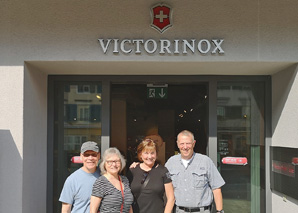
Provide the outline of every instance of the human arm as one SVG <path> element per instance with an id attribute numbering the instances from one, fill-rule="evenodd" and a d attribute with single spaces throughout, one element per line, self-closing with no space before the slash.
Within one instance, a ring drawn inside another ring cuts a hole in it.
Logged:
<path id="1" fill-rule="evenodd" d="M 105 193 L 107 189 L 105 182 L 105 181 L 109 181 L 103 176 L 100 176 L 95 182 L 93 185 L 90 201 L 90 213 L 97 213 L 102 200 L 105 195 Z"/>
<path id="2" fill-rule="evenodd" d="M 101 197 L 91 196 L 90 203 L 90 213 L 98 213 L 98 209 L 100 205 L 102 199 Z"/>
<path id="3" fill-rule="evenodd" d="M 76 194 L 78 193 L 76 181 L 76 177 L 77 173 L 75 172 L 67 178 L 65 182 L 59 198 L 59 200 L 62 204 L 61 213 L 70 213 L 73 205 L 75 202 L 75 198 L 74 194 Z"/>
<path id="4" fill-rule="evenodd" d="M 129 212 L 129 213 L 133 213 L 133 209 L 131 205 Z"/>
<path id="5" fill-rule="evenodd" d="M 212 160 L 210 158 L 206 158 L 209 160 L 209 165 L 207 170 L 209 185 L 212 190 L 214 197 L 214 201 L 216 206 L 216 210 L 222 210 L 223 208 L 223 200 L 221 188 L 225 183 L 225 182 L 222 177 Z"/>
<path id="6" fill-rule="evenodd" d="M 175 202 L 174 191 L 173 186 L 171 181 L 170 183 L 168 183 L 164 184 L 165 190 L 167 201 L 165 208 L 164 213 L 171 213 Z"/>
<path id="7" fill-rule="evenodd" d="M 222 195 L 221 188 L 218 188 L 213 190 L 214 199 L 216 207 L 217 212 L 218 211 L 223 210 L 223 200 Z"/>
<path id="8" fill-rule="evenodd" d="M 73 205 L 66 203 L 63 202 L 62 205 L 61 213 L 70 213 L 71 211 L 71 206 Z"/>

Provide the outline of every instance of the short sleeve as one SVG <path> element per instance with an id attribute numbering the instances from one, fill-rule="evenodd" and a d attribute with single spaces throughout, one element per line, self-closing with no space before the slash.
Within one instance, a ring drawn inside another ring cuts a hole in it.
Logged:
<path id="1" fill-rule="evenodd" d="M 225 182 L 211 159 L 209 159 L 209 169 L 208 173 L 209 177 L 208 176 L 209 180 L 209 184 L 212 190 L 222 187 L 225 183 Z"/>
<path id="2" fill-rule="evenodd" d="M 74 187 L 75 187 L 72 179 L 71 178 L 67 178 L 64 184 L 62 191 L 60 195 L 59 201 L 64 203 L 73 204 L 74 198 L 74 193 L 75 195 L 74 191 L 75 191 Z"/>
<path id="3" fill-rule="evenodd" d="M 163 174 L 164 172 L 163 177 L 163 183 L 166 184 L 172 182 L 170 174 L 167 168 L 164 167 L 163 170 Z"/>
<path id="4" fill-rule="evenodd" d="M 129 181 L 130 185 L 133 179 L 133 169 L 129 169 L 127 173 L 127 177 Z"/>
<path id="5" fill-rule="evenodd" d="M 102 180 L 102 176 L 98 178 L 93 185 L 92 194 L 92 196 L 99 197 L 103 198 L 105 194 L 105 190 L 106 186 L 105 188 L 106 183 L 105 185 L 103 178 Z"/>

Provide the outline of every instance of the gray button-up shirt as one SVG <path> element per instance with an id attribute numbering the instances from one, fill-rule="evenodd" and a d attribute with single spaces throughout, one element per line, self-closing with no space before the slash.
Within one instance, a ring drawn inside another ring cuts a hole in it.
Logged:
<path id="1" fill-rule="evenodd" d="M 165 165 L 169 171 L 172 181 L 174 188 L 174 192 L 177 206 L 190 207 L 200 207 L 207 206 L 211 205 L 213 199 L 213 195 L 212 190 L 219 188 L 225 184 L 223 179 L 212 161 L 208 156 L 196 153 L 194 153 L 187 167 L 184 166 L 181 160 L 181 154 L 173 156 L 169 159 Z"/>

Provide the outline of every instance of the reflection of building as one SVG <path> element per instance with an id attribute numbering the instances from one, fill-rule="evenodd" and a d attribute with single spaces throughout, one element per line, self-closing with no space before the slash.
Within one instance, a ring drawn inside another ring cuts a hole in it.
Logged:
<path id="1" fill-rule="evenodd" d="M 221 174 L 225 180 L 228 180 L 226 184 L 222 189 L 226 199 L 236 200 L 239 199 L 249 201 L 252 209 L 257 206 L 261 206 L 261 203 L 257 200 L 252 199 L 252 197 L 263 197 L 264 189 L 259 190 L 261 179 L 260 173 L 264 173 L 265 164 L 261 160 L 264 156 L 261 150 L 264 150 L 264 134 L 263 129 L 264 123 L 264 113 L 264 95 L 261 91 L 262 84 L 252 83 L 254 84 L 240 84 L 234 83 L 233 87 L 224 83 L 218 86 L 217 120 L 218 128 L 217 134 L 218 138 L 218 152 L 220 156 L 218 160 L 220 167 Z M 237 166 L 226 164 L 221 164 L 222 159 L 222 158 L 227 156 L 237 158 L 247 158 L 249 163 L 246 165 Z"/>
<path id="2" fill-rule="evenodd" d="M 218 138 L 221 151 L 225 152 L 224 155 L 239 156 L 249 157 L 249 153 L 250 151 L 249 147 L 252 142 L 251 140 L 258 140 L 257 144 L 264 145 L 264 141 L 260 138 L 251 138 L 251 132 L 252 124 L 259 126 L 261 125 L 255 122 L 252 123 L 253 119 L 258 116 L 263 116 L 260 114 L 256 113 L 255 106 L 256 102 L 260 102 L 258 107 L 257 108 L 261 107 L 263 111 L 264 105 L 260 100 L 253 100 L 254 98 L 258 99 L 258 96 L 254 96 L 253 91 L 251 86 L 238 84 L 231 86 L 223 84 L 223 85 L 218 86 L 218 104 L 217 108 L 218 130 Z"/>
<path id="3" fill-rule="evenodd" d="M 57 94 L 54 113 L 55 115 L 55 133 L 54 133 L 56 144 L 54 147 L 54 157 L 53 162 L 55 169 L 53 173 L 55 185 L 53 189 L 54 197 L 54 212 L 60 211 L 57 199 L 65 180 L 72 172 L 81 167 L 81 164 L 72 163 L 70 160 L 73 156 L 79 156 L 81 144 L 86 141 L 96 141 L 100 146 L 101 140 L 102 127 L 101 102 L 102 96 L 101 92 L 102 88 L 100 83 L 96 84 L 85 83 L 81 82 L 82 83 L 69 83 L 60 85 L 58 89 L 56 86 L 54 93 Z"/>
<path id="4" fill-rule="evenodd" d="M 64 95 L 64 129 L 65 133 L 64 140 L 64 150 L 73 150 L 77 152 L 80 148 L 82 143 L 89 140 L 94 141 L 100 142 L 101 128 L 101 85 L 69 85 L 65 88 Z"/>

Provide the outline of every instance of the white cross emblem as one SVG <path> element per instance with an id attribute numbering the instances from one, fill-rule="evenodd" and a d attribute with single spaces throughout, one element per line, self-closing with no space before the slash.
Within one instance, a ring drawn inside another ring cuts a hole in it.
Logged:
<path id="1" fill-rule="evenodd" d="M 152 21 L 151 23 L 151 27 L 162 33 L 167 29 L 172 26 L 172 22 L 171 20 L 172 14 L 172 10 L 170 6 L 163 4 L 157 4 L 151 8 L 151 17 Z"/>
<path id="2" fill-rule="evenodd" d="M 157 17 L 161 23 L 163 23 L 163 19 L 164 19 L 168 18 L 168 16 L 163 14 L 163 12 L 161 9 L 160 14 L 156 15 L 156 19 Z"/>

